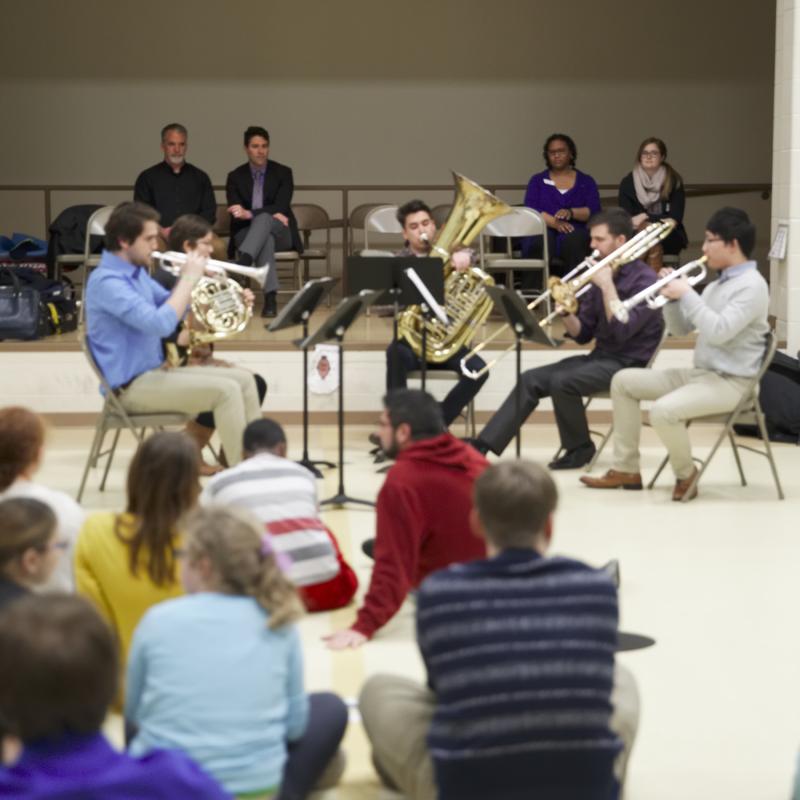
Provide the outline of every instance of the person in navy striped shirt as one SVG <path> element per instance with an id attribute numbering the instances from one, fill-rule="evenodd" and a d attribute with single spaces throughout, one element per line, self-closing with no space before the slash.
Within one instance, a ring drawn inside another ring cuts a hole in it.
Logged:
<path id="1" fill-rule="evenodd" d="M 401 677 L 374 676 L 361 691 L 361 714 L 373 747 L 373 759 L 381 777 L 413 798 L 449 800 L 496 797 L 506 800 L 617 800 L 638 721 L 638 694 L 631 674 L 615 664 L 618 616 L 617 591 L 607 573 L 566 557 L 546 557 L 552 539 L 557 490 L 548 470 L 529 461 L 512 461 L 493 464 L 475 481 L 472 529 L 488 542 L 489 558 L 451 566 L 430 576 L 420 587 L 417 602 L 417 636 L 428 677 L 428 689 Z"/>

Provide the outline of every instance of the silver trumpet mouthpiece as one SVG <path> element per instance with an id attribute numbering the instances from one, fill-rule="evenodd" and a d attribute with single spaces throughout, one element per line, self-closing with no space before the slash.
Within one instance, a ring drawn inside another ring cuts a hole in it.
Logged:
<path id="1" fill-rule="evenodd" d="M 420 236 L 421 242 L 422 240 L 425 244 L 429 243 L 429 236 L 427 233 L 423 232 Z"/>

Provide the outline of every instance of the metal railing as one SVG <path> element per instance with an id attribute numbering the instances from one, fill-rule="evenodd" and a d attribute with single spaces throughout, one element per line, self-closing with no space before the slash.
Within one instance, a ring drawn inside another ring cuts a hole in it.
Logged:
<path id="1" fill-rule="evenodd" d="M 330 192 L 338 194 L 342 217 L 331 220 L 331 228 L 341 228 L 345 246 L 349 239 L 349 220 L 352 194 L 359 192 L 379 193 L 384 192 L 403 192 L 410 196 L 423 196 L 429 192 L 453 191 L 453 184 L 330 184 L 326 185 L 304 184 L 295 186 L 295 192 Z M 102 193 L 109 192 L 127 192 L 132 198 L 134 186 L 112 184 L 98 185 L 76 184 L 0 185 L 0 192 L 38 192 L 42 194 L 45 228 L 46 233 L 53 219 L 53 194 L 60 192 Z M 685 185 L 687 197 L 700 197 L 758 193 L 764 199 L 770 199 L 771 183 L 703 183 Z M 487 183 L 484 187 L 493 192 L 518 192 L 521 199 L 527 184 L 497 183 Z M 605 200 L 616 196 L 618 184 L 598 184 L 601 195 Z M 214 191 L 224 191 L 224 185 L 214 185 Z"/>

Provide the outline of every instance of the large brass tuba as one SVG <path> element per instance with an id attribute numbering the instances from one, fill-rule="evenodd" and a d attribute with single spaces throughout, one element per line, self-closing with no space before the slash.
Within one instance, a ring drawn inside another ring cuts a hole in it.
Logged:
<path id="1" fill-rule="evenodd" d="M 493 303 L 483 288 L 494 283 L 493 278 L 481 269 L 474 267 L 462 272 L 452 269 L 450 258 L 456 250 L 471 243 L 488 222 L 511 211 L 511 207 L 465 176 L 453 173 L 456 191 L 453 209 L 432 246 L 431 255 L 443 257 L 445 273 L 445 310 L 449 319 L 447 327 L 438 320 L 426 321 L 419 306 L 409 306 L 400 316 L 398 326 L 399 336 L 407 342 L 417 356 L 431 363 L 443 363 L 457 353 L 459 349 L 472 339 L 476 327 L 483 323 L 490 313 Z M 422 354 L 422 326 L 427 325 L 426 354 Z"/>

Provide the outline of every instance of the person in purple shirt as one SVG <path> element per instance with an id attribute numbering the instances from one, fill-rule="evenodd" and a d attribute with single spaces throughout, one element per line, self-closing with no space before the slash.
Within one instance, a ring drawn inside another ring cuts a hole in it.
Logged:
<path id="1" fill-rule="evenodd" d="M 539 212 L 547 227 L 551 274 L 564 275 L 590 254 L 587 223 L 591 216 L 602 210 L 597 185 L 592 177 L 576 169 L 577 150 L 574 141 L 567 134 L 555 133 L 548 137 L 544 144 L 543 155 L 547 169 L 532 176 L 526 190 L 524 205 Z M 523 257 L 542 257 L 542 236 L 536 236 L 523 239 L 522 252 Z"/>
<path id="2" fill-rule="evenodd" d="M 0 721 L 4 758 L 11 762 L 0 767 L 0 796 L 22 800 L 108 800 L 192 798 L 196 800 L 230 800 L 230 795 L 181 751 L 156 750 L 139 759 L 114 750 L 99 731 L 115 693 L 118 673 L 116 644 L 111 631 L 86 599 L 66 594 L 30 595 L 15 602 L 0 617 Z"/>
<path id="3" fill-rule="evenodd" d="M 574 469 L 589 463 L 596 452 L 590 435 L 582 398 L 589 394 L 608 390 L 614 373 L 626 367 L 646 365 L 661 342 L 663 331 L 661 312 L 642 304 L 633 309 L 627 324 L 617 320 L 612 311 L 616 301 L 627 299 L 657 281 L 657 276 L 647 264 L 638 260 L 621 265 L 614 273 L 609 265 L 594 274 L 590 291 L 582 296 L 577 314 L 562 314 L 567 335 L 581 345 L 595 339 L 595 346 L 589 354 L 571 356 L 558 362 L 526 371 L 521 375 L 520 417 L 516 417 L 516 391 L 512 391 L 472 444 L 484 454 L 490 450 L 499 456 L 543 397 L 551 397 L 564 454 L 549 464 L 550 469 Z M 622 246 L 633 234 L 631 216 L 622 209 L 614 208 L 594 215 L 589 221 L 591 247 L 604 258 Z"/>

